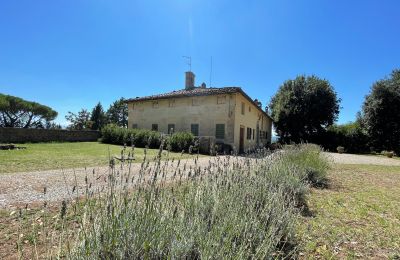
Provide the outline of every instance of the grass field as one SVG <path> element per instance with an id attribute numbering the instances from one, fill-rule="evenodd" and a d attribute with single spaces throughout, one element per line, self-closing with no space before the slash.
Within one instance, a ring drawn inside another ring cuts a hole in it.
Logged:
<path id="1" fill-rule="evenodd" d="M 331 187 L 327 189 L 313 189 L 308 199 L 308 204 L 312 216 L 303 217 L 299 227 L 298 235 L 302 243 L 300 256 L 306 258 L 315 258 L 319 257 L 325 259 L 360 258 L 364 259 L 368 258 L 399 259 L 400 253 L 400 167 L 390 166 L 356 165 L 336 165 L 330 173 Z"/>
<path id="2" fill-rule="evenodd" d="M 22 172 L 65 168 L 74 168 L 96 166 L 106 166 L 109 161 L 109 155 L 114 156 L 120 156 L 122 147 L 117 145 L 112 145 L 93 142 L 68 142 L 63 143 L 39 143 L 23 144 L 19 145 L 27 148 L 19 150 L 0 150 L 0 173 Z M 140 148 L 135 148 L 135 162 L 142 162 L 144 155 L 144 149 Z M 148 158 L 152 158 L 158 153 L 158 149 L 148 149 L 147 154 Z M 181 157 L 181 153 L 170 153 L 169 157 Z M 163 155 L 168 154 L 164 151 Z"/>

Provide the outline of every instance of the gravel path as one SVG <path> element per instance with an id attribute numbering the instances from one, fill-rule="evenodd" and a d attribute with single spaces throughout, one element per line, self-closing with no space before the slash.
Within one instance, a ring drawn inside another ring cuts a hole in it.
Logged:
<path id="1" fill-rule="evenodd" d="M 13 209 L 27 204 L 31 204 L 59 202 L 65 199 L 72 199 L 85 194 L 86 188 L 90 186 L 90 190 L 95 192 L 102 191 L 109 183 L 110 167 L 92 167 L 92 168 L 57 170 L 51 170 L 32 172 L 25 172 L 4 174 L 0 175 L 0 208 L 6 208 Z M 163 181 L 167 182 L 174 178 L 186 178 L 190 172 L 194 174 L 195 169 L 200 170 L 221 166 L 232 167 L 232 160 L 239 161 L 245 160 L 239 157 L 217 156 L 219 157 L 204 157 L 179 160 L 161 161 L 157 172 L 160 172 L 159 177 L 163 177 Z M 138 183 L 142 185 L 150 180 L 152 180 L 157 167 L 157 163 L 148 163 L 142 166 L 142 163 L 134 163 L 129 167 L 125 166 L 123 169 L 118 163 L 115 167 L 114 176 L 122 180 L 120 185 L 124 185 L 126 178 L 129 178 L 129 185 L 133 187 Z"/>
<path id="2" fill-rule="evenodd" d="M 377 156 L 363 155 L 347 154 L 329 153 L 325 153 L 327 157 L 333 161 L 334 163 L 341 164 L 363 164 L 372 165 L 393 166 L 400 166 L 400 160 L 398 159 L 389 158 Z"/>
<path id="3" fill-rule="evenodd" d="M 84 195 L 88 185 L 92 191 L 100 191 L 106 187 L 109 183 L 108 179 L 110 171 L 110 167 L 91 167 L 93 168 L 58 170 L 50 170 L 34 172 L 0 174 L 0 208 L 6 208 L 13 209 L 27 204 L 49 202 L 58 202 L 65 199 L 70 199 Z M 159 170 L 164 177 L 164 181 L 169 181 L 177 175 L 185 177 L 196 169 L 203 169 L 223 166 L 230 167 L 234 166 L 233 160 L 240 164 L 246 159 L 239 157 L 232 157 L 220 156 L 218 157 L 200 157 L 197 161 L 193 159 L 162 161 Z M 329 153 L 324 153 L 332 162 L 340 164 L 364 164 L 381 165 L 400 166 L 400 160 L 375 156 Z M 128 167 L 122 168 L 118 165 L 115 168 L 115 176 L 120 177 L 125 177 L 130 176 L 133 186 L 138 183 L 142 184 L 150 181 L 157 166 L 155 163 L 150 163 L 145 166 L 146 169 L 141 177 L 141 163 L 133 163 L 130 168 L 130 174 Z"/>

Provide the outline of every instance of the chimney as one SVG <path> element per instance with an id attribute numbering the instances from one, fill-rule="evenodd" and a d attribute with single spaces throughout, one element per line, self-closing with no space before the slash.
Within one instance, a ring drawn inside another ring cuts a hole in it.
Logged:
<path id="1" fill-rule="evenodd" d="M 187 72 L 185 72 L 185 90 L 190 90 L 194 89 L 195 85 L 195 74 L 193 72 L 189 71 Z"/>

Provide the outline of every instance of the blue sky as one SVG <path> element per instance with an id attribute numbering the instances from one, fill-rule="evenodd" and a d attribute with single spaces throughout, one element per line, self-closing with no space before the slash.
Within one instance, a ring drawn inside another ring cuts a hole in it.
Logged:
<path id="1" fill-rule="evenodd" d="M 67 0 L 53 1 L 30 0 L 12 1 L 2 0 L 0 6 L 0 93 L 10 94 L 51 106 L 60 113 L 57 122 L 64 124 L 67 111 L 76 112 L 82 108 L 91 109 L 99 100 L 107 110 L 110 103 L 122 96 L 128 98 L 181 89 L 184 85 L 184 73 L 188 68 L 182 56 L 191 56 L 197 84 L 204 82 L 209 86 L 210 76 L 210 57 L 213 57 L 212 87 L 241 86 L 251 97 L 260 99 L 265 106 L 283 82 L 300 74 L 313 74 L 329 80 L 342 100 L 339 124 L 353 120 L 373 82 L 386 76 L 395 68 L 400 68 L 400 2 L 387 0 L 335 0 L 215 1 L 198 0 L 144 1 Z"/>

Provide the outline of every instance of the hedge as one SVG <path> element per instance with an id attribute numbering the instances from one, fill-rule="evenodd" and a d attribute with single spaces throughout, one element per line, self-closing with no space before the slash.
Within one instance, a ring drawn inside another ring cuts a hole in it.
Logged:
<path id="1" fill-rule="evenodd" d="M 163 138 L 161 133 L 154 131 L 143 129 L 132 129 L 122 128 L 115 125 L 106 125 L 102 130 L 102 142 L 105 143 L 123 145 L 134 145 L 137 147 L 159 148 L 161 144 Z M 190 146 L 194 145 L 194 137 L 191 133 L 183 132 L 177 132 L 170 136 L 165 136 L 165 146 L 172 151 L 180 152 L 184 151 L 188 152 Z"/>

